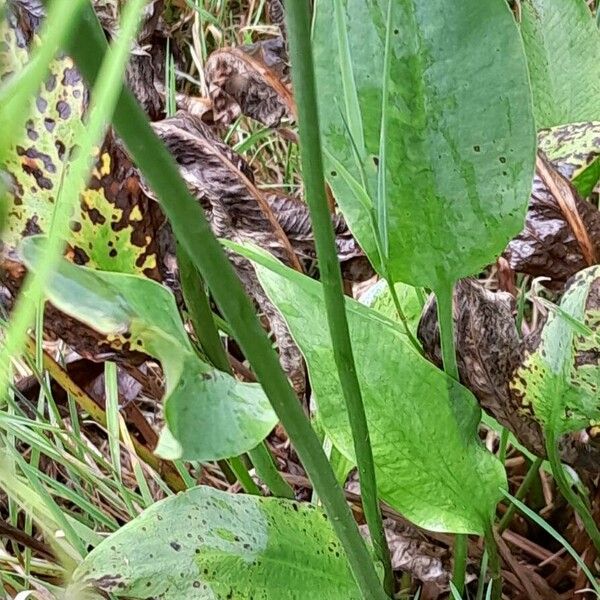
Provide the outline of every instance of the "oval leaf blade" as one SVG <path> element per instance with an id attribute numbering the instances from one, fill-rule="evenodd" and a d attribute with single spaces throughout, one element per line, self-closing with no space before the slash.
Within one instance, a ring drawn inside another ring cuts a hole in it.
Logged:
<path id="1" fill-rule="evenodd" d="M 285 500 L 245 495 L 234 495 L 201 486 L 155 504 L 100 544 L 83 562 L 74 573 L 72 587 L 90 585 L 119 597 L 172 599 L 195 598 L 202 600 L 250 599 L 277 600 L 360 600 L 360 595 L 350 571 L 345 554 L 323 512 L 311 505 Z"/>
<path id="2" fill-rule="evenodd" d="M 417 353 L 397 324 L 376 312 L 352 300 L 347 300 L 347 314 L 357 370 L 370 431 L 380 497 L 416 524 L 430 530 L 481 534 L 501 497 L 500 489 L 507 484 L 503 467 L 480 443 L 476 432 L 481 413 L 472 394 Z M 259 278 L 268 295 L 286 320 L 293 336 L 305 357 L 322 424 L 331 440 L 347 458 L 354 460 L 353 443 L 330 340 L 321 285 L 310 278 L 297 274 L 257 249 L 236 247 L 237 251 L 254 261 Z"/>
<path id="3" fill-rule="evenodd" d="M 527 67 L 518 30 L 505 0 L 468 0 L 464 2 L 397 0 L 321 0 L 317 5 L 314 44 L 321 125 L 327 163 L 327 176 L 350 226 L 374 264 L 381 265 L 380 254 L 386 255 L 392 280 L 439 289 L 439 285 L 473 273 L 494 259 L 522 226 L 534 170 L 535 134 Z M 372 201 L 367 207 L 356 187 L 362 184 Z M 334 68 L 335 58 L 353 70 Z M 377 253 L 377 232 L 385 233 Z M 378 177 L 378 169 L 385 169 L 384 178 Z"/>

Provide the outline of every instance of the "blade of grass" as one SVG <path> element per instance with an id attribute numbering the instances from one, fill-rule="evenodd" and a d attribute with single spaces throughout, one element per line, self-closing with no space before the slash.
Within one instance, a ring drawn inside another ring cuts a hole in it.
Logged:
<path id="1" fill-rule="evenodd" d="M 79 142 L 79 149 L 72 161 L 56 201 L 53 216 L 38 271 L 35 275 L 28 275 L 16 303 L 6 335 L 4 346 L 0 350 L 0 403 L 4 402 L 8 384 L 9 361 L 21 353 L 29 327 L 33 319 L 35 311 L 44 289 L 60 258 L 69 229 L 69 218 L 78 201 L 80 191 L 91 171 L 93 163 L 93 149 L 100 145 L 117 100 L 132 41 L 138 28 L 141 11 L 147 0 L 132 0 L 125 5 L 118 38 L 107 54 L 102 64 L 97 83 L 92 92 L 88 121 Z M 57 16 L 57 27 L 61 27 L 59 17 Z M 63 36 L 56 44 L 64 42 Z"/>
<path id="2" fill-rule="evenodd" d="M 393 577 L 389 550 L 383 529 L 381 513 L 378 501 L 374 463 L 367 421 L 355 366 L 346 314 L 342 278 L 336 250 L 334 233 L 325 190 L 324 172 L 318 123 L 317 95 L 313 68 L 309 6 L 308 2 L 290 2 L 285 7 L 292 71 L 292 79 L 298 110 L 301 159 L 306 199 L 309 206 L 327 313 L 327 318 L 336 362 L 353 436 L 354 445 L 362 492 L 364 510 L 376 557 L 384 567 L 384 589 L 389 596 L 393 591 Z"/>
<path id="3" fill-rule="evenodd" d="M 523 503 L 505 490 L 501 489 L 501 493 L 525 515 L 543 529 L 551 536 L 560 543 L 571 556 L 588 579 L 596 593 L 600 595 L 600 585 L 591 572 L 585 562 L 567 540 L 542 518 Z"/>
<path id="4" fill-rule="evenodd" d="M 385 598 L 371 557 L 320 444 L 281 367 L 269 340 L 255 314 L 253 305 L 246 295 L 230 263 L 211 230 L 200 205 L 190 194 L 178 171 L 177 166 L 168 151 L 152 131 L 142 110 L 128 91 L 123 90 L 113 120 L 116 129 L 147 181 L 159 198 L 176 236 L 205 280 L 287 432 L 314 486 L 318 492 L 335 531 L 344 547 L 353 573 L 365 600 L 381 600 Z M 106 39 L 91 7 L 87 7 L 79 24 L 77 38 L 71 45 L 70 50 L 85 78 L 92 82 L 96 79 L 100 57 L 105 53 Z"/>
<path id="5" fill-rule="evenodd" d="M 361 111 L 352 66 L 352 61 L 344 16 L 344 5 L 342 0 L 334 0 L 334 8 L 335 24 L 338 42 L 338 57 L 342 79 L 342 87 L 344 100 L 346 121 L 357 151 L 357 162 L 361 160 L 364 154 L 365 149 L 364 136 Z"/>
<path id="6" fill-rule="evenodd" d="M 545 428 L 546 442 L 546 450 L 551 466 L 553 475 L 562 495 L 574 509 L 580 517 L 586 531 L 593 543 L 596 551 L 600 553 L 600 530 L 591 513 L 587 506 L 581 497 L 574 492 L 565 475 L 563 466 L 558 451 L 558 441 L 555 435 L 555 429 L 551 427 Z"/>
<path id="7" fill-rule="evenodd" d="M 538 457 L 531 464 L 521 484 L 514 495 L 518 500 L 522 500 L 525 496 L 538 475 L 539 471 L 543 463 L 543 459 Z M 516 510 L 516 504 L 511 504 L 501 519 L 498 525 L 498 530 L 500 534 L 508 527 Z"/>
<path id="8" fill-rule="evenodd" d="M 382 258 L 382 264 L 387 265 L 389 254 L 387 198 L 387 151 L 388 135 L 387 131 L 388 117 L 388 106 L 389 96 L 388 91 L 391 63 L 391 53 L 390 48 L 393 1 L 388 0 L 386 23 L 386 33 L 384 55 L 381 115 L 378 170 L 377 177 L 377 191 L 375 208 L 377 220 L 377 225 L 381 248 L 383 253 Z M 392 285 L 389 290 L 392 291 Z"/>

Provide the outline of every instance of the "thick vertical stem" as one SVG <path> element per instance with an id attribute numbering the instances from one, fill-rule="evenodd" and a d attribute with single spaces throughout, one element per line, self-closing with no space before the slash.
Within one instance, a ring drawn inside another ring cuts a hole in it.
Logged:
<path id="1" fill-rule="evenodd" d="M 344 548 L 352 571 L 364 600 L 381 600 L 385 598 L 372 558 L 359 532 L 343 492 L 336 479 L 318 439 L 279 364 L 278 358 L 255 313 L 254 306 L 247 296 L 222 248 L 212 232 L 200 205 L 190 194 L 179 174 L 176 164 L 166 148 L 154 134 L 143 112 L 130 92 L 123 90 L 113 121 L 118 134 L 124 142 L 133 159 L 160 200 L 161 206 L 169 219 L 174 233 L 207 283 L 244 353 L 250 362 L 274 409 L 284 426 L 315 488 L 319 494 L 332 525 Z M 87 81 L 95 81 L 100 60 L 106 50 L 106 39 L 91 6 L 87 6 L 69 50 Z"/>
<path id="2" fill-rule="evenodd" d="M 459 376 L 456 355 L 454 336 L 453 301 L 453 284 L 449 283 L 440 287 L 436 292 L 437 307 L 444 372 L 458 382 Z M 464 534 L 455 536 L 454 554 L 453 583 L 461 595 L 464 590 L 467 555 L 467 538 Z"/>
<path id="3" fill-rule="evenodd" d="M 330 332 L 336 364 L 340 379 L 353 436 L 354 446 L 360 479 L 365 515 L 374 547 L 376 556 L 384 566 L 386 592 L 390 595 L 393 591 L 393 577 L 388 546 L 385 537 L 377 493 L 375 471 L 367 421 L 355 366 L 347 320 L 342 280 L 335 243 L 335 238 L 326 195 L 318 120 L 318 114 L 311 44 L 309 3 L 305 0 L 286 3 L 293 85 L 298 108 L 300 144 L 305 195 L 309 206 Z"/>

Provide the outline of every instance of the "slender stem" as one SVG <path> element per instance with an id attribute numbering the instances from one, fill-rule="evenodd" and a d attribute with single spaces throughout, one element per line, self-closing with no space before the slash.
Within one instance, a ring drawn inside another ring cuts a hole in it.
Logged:
<path id="1" fill-rule="evenodd" d="M 492 600 L 501 600 L 502 594 L 502 584 L 500 562 L 497 544 L 494 535 L 493 524 L 490 522 L 486 528 L 485 535 L 485 546 L 487 554 L 492 583 L 492 592 L 491 596 Z"/>
<path id="2" fill-rule="evenodd" d="M 197 337 L 210 362 L 217 368 L 232 375 L 232 369 L 218 332 L 200 274 L 191 262 L 185 250 L 179 245 L 177 253 L 182 289 L 186 305 L 190 313 L 190 319 Z M 290 498 L 296 498 L 293 489 L 277 470 L 265 442 L 248 452 L 257 473 L 275 496 Z M 252 494 L 259 491 L 250 476 L 243 461 L 238 459 L 234 465 L 229 458 L 229 465 L 245 490 Z"/>
<path id="3" fill-rule="evenodd" d="M 266 484 L 275 496 L 290 499 L 295 499 L 295 494 L 293 489 L 288 482 L 284 479 L 277 469 L 272 456 L 264 441 L 248 453 L 257 473 L 262 481 Z"/>
<path id="4" fill-rule="evenodd" d="M 199 203 L 190 194 L 171 155 L 152 130 L 143 112 L 129 91 L 123 90 L 113 120 L 117 132 L 126 145 L 133 159 L 160 200 L 162 208 L 169 219 L 176 237 L 189 255 L 192 262 L 202 274 L 272 405 L 286 430 L 315 488 L 318 492 L 334 529 L 345 549 L 349 563 L 364 600 L 381 600 L 385 598 L 372 558 L 354 520 L 341 487 L 337 482 L 317 437 L 279 363 L 278 358 L 255 313 L 254 306 L 247 296 L 222 248 L 212 232 Z M 91 6 L 86 6 L 74 40 L 69 49 L 84 77 L 89 81 L 95 81 L 100 60 L 106 49 L 106 39 Z"/>
<path id="5" fill-rule="evenodd" d="M 483 600 L 483 597 L 485 589 L 485 576 L 488 570 L 489 558 L 487 550 L 485 550 L 482 556 L 480 567 L 478 582 L 477 591 L 476 590 L 475 600 Z"/>
<path id="6" fill-rule="evenodd" d="M 412 344 L 421 355 L 423 352 L 422 348 L 410 329 L 406 317 L 402 308 L 393 282 L 389 276 L 385 279 L 399 318 L 403 325 L 407 336 Z"/>
<path id="7" fill-rule="evenodd" d="M 219 335 L 201 277 L 183 248 L 178 243 L 177 252 L 177 260 L 182 291 L 186 307 L 189 313 L 190 321 L 199 343 L 207 358 L 215 367 L 223 372 L 232 373 L 231 367 L 226 352 Z"/>
<path id="8" fill-rule="evenodd" d="M 574 509 L 580 517 L 586 531 L 593 543 L 596 551 L 600 553 L 600 530 L 588 508 L 580 496 L 574 492 L 565 475 L 562 463 L 559 456 L 557 440 L 553 431 L 547 428 L 545 432 L 546 436 L 546 450 L 554 477 L 561 492 L 564 497 Z"/>
<path id="9" fill-rule="evenodd" d="M 538 457 L 530 466 L 521 484 L 515 493 L 515 497 L 520 500 L 524 498 L 538 474 L 544 459 Z M 503 516 L 498 525 L 498 530 L 500 534 L 508 527 L 517 509 L 515 504 L 510 504 L 506 512 Z"/>
<path id="10" fill-rule="evenodd" d="M 438 318 L 444 370 L 448 376 L 457 381 L 459 380 L 459 375 L 456 357 L 454 334 L 453 303 L 453 284 L 442 285 L 436 292 Z M 454 552 L 453 582 L 460 595 L 464 590 L 466 565 L 467 559 L 467 537 L 463 535 L 456 535 L 455 539 Z"/>
<path id="11" fill-rule="evenodd" d="M 285 3 L 290 51 L 292 79 L 298 109 L 300 148 L 305 194 L 309 206 L 333 350 L 351 427 L 362 492 L 365 515 L 377 559 L 381 562 L 384 568 L 384 584 L 387 594 L 393 593 L 393 577 L 389 550 L 385 536 L 377 493 L 375 470 L 368 426 L 354 360 L 346 314 L 346 306 L 340 269 L 335 243 L 335 238 L 326 196 L 318 120 L 317 99 L 312 56 L 309 2 L 304 0 Z"/>
<path id="12" fill-rule="evenodd" d="M 261 495 L 260 489 L 252 478 L 245 464 L 241 457 L 233 457 L 225 461 L 233 472 L 242 487 L 247 494 L 256 495 Z"/>

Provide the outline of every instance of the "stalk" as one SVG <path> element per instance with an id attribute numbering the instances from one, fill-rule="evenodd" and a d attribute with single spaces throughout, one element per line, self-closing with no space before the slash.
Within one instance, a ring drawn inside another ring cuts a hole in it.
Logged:
<path id="1" fill-rule="evenodd" d="M 502 583 L 500 566 L 500 562 L 497 545 L 495 540 L 493 526 L 490 522 L 486 528 L 485 535 L 485 547 L 487 552 L 489 567 L 492 583 L 491 600 L 501 600 L 502 594 Z"/>
<path id="2" fill-rule="evenodd" d="M 278 358 L 256 316 L 254 309 L 223 250 L 212 232 L 200 205 L 190 194 L 171 155 L 152 130 L 143 112 L 129 91 L 123 90 L 113 120 L 117 132 L 125 143 L 135 162 L 161 201 L 161 206 L 169 219 L 175 235 L 207 283 L 244 353 L 250 362 L 275 411 L 285 428 L 310 478 L 322 501 L 334 529 L 345 549 L 351 569 L 364 600 L 386 600 L 370 554 L 354 520 L 341 488 L 337 482 L 317 437 L 279 364 Z M 79 24 L 78 35 L 69 48 L 87 82 L 95 80 L 100 59 L 106 49 L 106 40 L 91 6 L 87 6 Z"/>
<path id="3" fill-rule="evenodd" d="M 545 430 L 546 440 L 546 450 L 554 478 L 563 496 L 575 510 L 579 516 L 587 533 L 594 545 L 597 552 L 600 553 L 600 530 L 588 508 L 580 496 L 573 491 L 564 473 L 563 466 L 559 457 L 557 440 L 554 432 L 548 428 Z"/>
<path id="4" fill-rule="evenodd" d="M 366 416 L 354 360 L 346 314 L 346 307 L 343 286 L 332 223 L 326 195 L 318 119 L 317 98 L 312 55 L 309 2 L 301 1 L 287 2 L 285 7 L 290 51 L 292 79 L 298 110 L 300 147 L 305 195 L 309 206 L 333 351 L 351 427 L 363 499 L 364 510 L 376 557 L 384 567 L 384 588 L 389 595 L 393 592 L 393 573 L 378 500 L 374 462 Z"/>
<path id="5" fill-rule="evenodd" d="M 436 292 L 438 318 L 444 370 L 448 376 L 458 381 L 459 377 L 454 338 L 453 299 L 453 284 L 443 285 Z M 463 535 L 455 535 L 454 551 L 453 582 L 458 592 L 462 595 L 464 590 L 467 555 L 467 537 Z"/>

